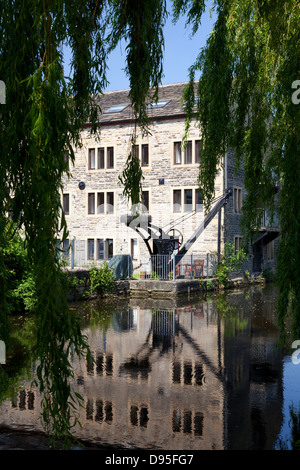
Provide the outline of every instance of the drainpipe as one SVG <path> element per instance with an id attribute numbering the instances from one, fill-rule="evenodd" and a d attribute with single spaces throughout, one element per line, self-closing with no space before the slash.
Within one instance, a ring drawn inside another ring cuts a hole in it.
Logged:
<path id="1" fill-rule="evenodd" d="M 72 244 L 71 257 L 71 269 L 75 268 L 74 267 L 74 263 L 75 251 L 75 241 L 76 237 L 74 236 L 72 240 Z"/>

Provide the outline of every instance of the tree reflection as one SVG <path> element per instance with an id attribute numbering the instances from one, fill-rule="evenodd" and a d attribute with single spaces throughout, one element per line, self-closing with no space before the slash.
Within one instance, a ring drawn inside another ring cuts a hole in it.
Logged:
<path id="1" fill-rule="evenodd" d="M 69 447 L 73 440 L 72 430 L 78 422 L 78 408 L 84 399 L 77 392 L 73 392 L 70 384 L 74 377 L 74 373 L 70 358 L 74 355 L 81 357 L 86 356 L 90 361 L 90 353 L 86 337 L 82 334 L 80 322 L 76 312 L 68 307 L 67 300 L 62 296 L 57 296 L 58 302 L 63 302 L 60 308 L 56 305 L 52 315 L 48 314 L 46 319 L 39 304 L 36 313 L 38 325 L 37 332 L 36 357 L 39 362 L 36 374 L 37 378 L 36 383 L 39 387 L 42 397 L 42 421 L 46 431 L 54 442 L 59 439 L 63 439 L 64 447 Z M 61 272 L 53 276 L 54 289 L 67 289 L 66 279 Z"/>

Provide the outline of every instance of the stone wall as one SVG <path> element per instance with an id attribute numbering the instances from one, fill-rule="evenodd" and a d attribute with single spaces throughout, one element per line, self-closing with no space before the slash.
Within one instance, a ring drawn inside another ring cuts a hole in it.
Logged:
<path id="1" fill-rule="evenodd" d="M 72 178 L 64 181 L 64 194 L 69 194 L 69 215 L 66 216 L 71 240 L 75 237 L 75 265 L 87 265 L 92 261 L 87 259 L 87 247 L 88 239 L 95 239 L 95 252 L 97 239 L 112 239 L 114 244 L 114 254 L 130 253 L 131 239 L 137 239 L 138 251 L 138 262 L 145 263 L 149 260 L 149 253 L 143 240 L 133 229 L 120 223 L 120 216 L 129 212 L 130 207 L 123 195 L 123 189 L 119 181 L 119 177 L 125 166 L 130 147 L 131 137 L 133 129 L 131 125 L 114 125 L 101 128 L 99 141 L 89 135 L 89 130 L 84 130 L 82 134 L 83 140 L 83 147 L 76 150 L 76 156 L 75 165 L 71 168 Z M 143 190 L 149 192 L 149 208 L 153 224 L 166 230 L 174 226 L 182 233 L 184 242 L 189 238 L 204 219 L 203 206 L 194 214 L 183 210 L 179 213 L 173 212 L 173 190 L 177 189 L 182 191 L 182 198 L 186 189 L 193 189 L 193 210 L 195 202 L 195 192 L 197 188 L 198 164 L 173 165 L 173 147 L 175 141 L 181 141 L 184 133 L 184 119 L 171 119 L 152 123 L 151 135 L 143 139 L 140 135 L 137 140 L 138 145 L 147 143 L 149 147 L 149 166 L 143 168 Z M 205 259 L 207 253 L 217 250 L 218 217 L 216 216 L 207 228 L 194 244 L 189 253 L 195 253 Z M 96 148 L 114 146 L 115 169 L 101 170 L 88 170 L 88 152 L 90 148 Z M 115 205 L 113 214 L 105 215 L 88 215 L 88 193 L 113 192 Z M 223 193 L 223 176 L 220 170 L 216 180 L 216 198 Z M 192 126 L 189 138 L 194 143 L 199 137 L 199 130 L 196 126 Z M 78 186 L 79 182 L 85 182 L 85 190 L 80 190 Z M 159 183 L 162 178 L 163 184 Z"/>

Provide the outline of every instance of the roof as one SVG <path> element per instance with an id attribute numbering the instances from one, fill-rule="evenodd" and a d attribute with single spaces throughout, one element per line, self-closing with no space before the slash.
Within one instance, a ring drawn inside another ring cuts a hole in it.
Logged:
<path id="1" fill-rule="evenodd" d="M 134 121 L 134 116 L 133 111 L 130 105 L 129 90 L 123 90 L 106 92 L 101 95 L 99 102 L 102 114 L 99 117 L 99 122 L 102 124 L 118 123 L 123 122 Z M 181 103 L 183 91 L 187 83 L 181 83 L 159 86 L 158 101 L 157 105 L 149 106 L 148 111 L 148 115 L 150 119 L 164 119 L 172 117 L 185 116 L 184 108 Z"/>

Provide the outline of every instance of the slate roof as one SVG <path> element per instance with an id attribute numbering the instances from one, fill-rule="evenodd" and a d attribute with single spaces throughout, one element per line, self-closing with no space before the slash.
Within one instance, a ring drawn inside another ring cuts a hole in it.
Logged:
<path id="1" fill-rule="evenodd" d="M 102 113 L 99 117 L 99 122 L 102 124 L 118 123 L 123 122 L 133 121 L 134 119 L 133 111 L 130 105 L 130 100 L 128 96 L 129 90 L 120 90 L 118 91 L 105 92 L 99 99 L 99 103 Z M 181 103 L 183 90 L 187 83 L 176 83 L 178 84 L 162 85 L 159 89 L 159 97 L 158 102 L 167 102 L 161 107 L 150 107 L 148 113 L 149 118 L 152 120 L 164 119 L 172 117 L 184 117 L 185 115 L 184 109 Z M 116 112 L 109 112 L 111 107 L 125 105 L 125 108 Z"/>

